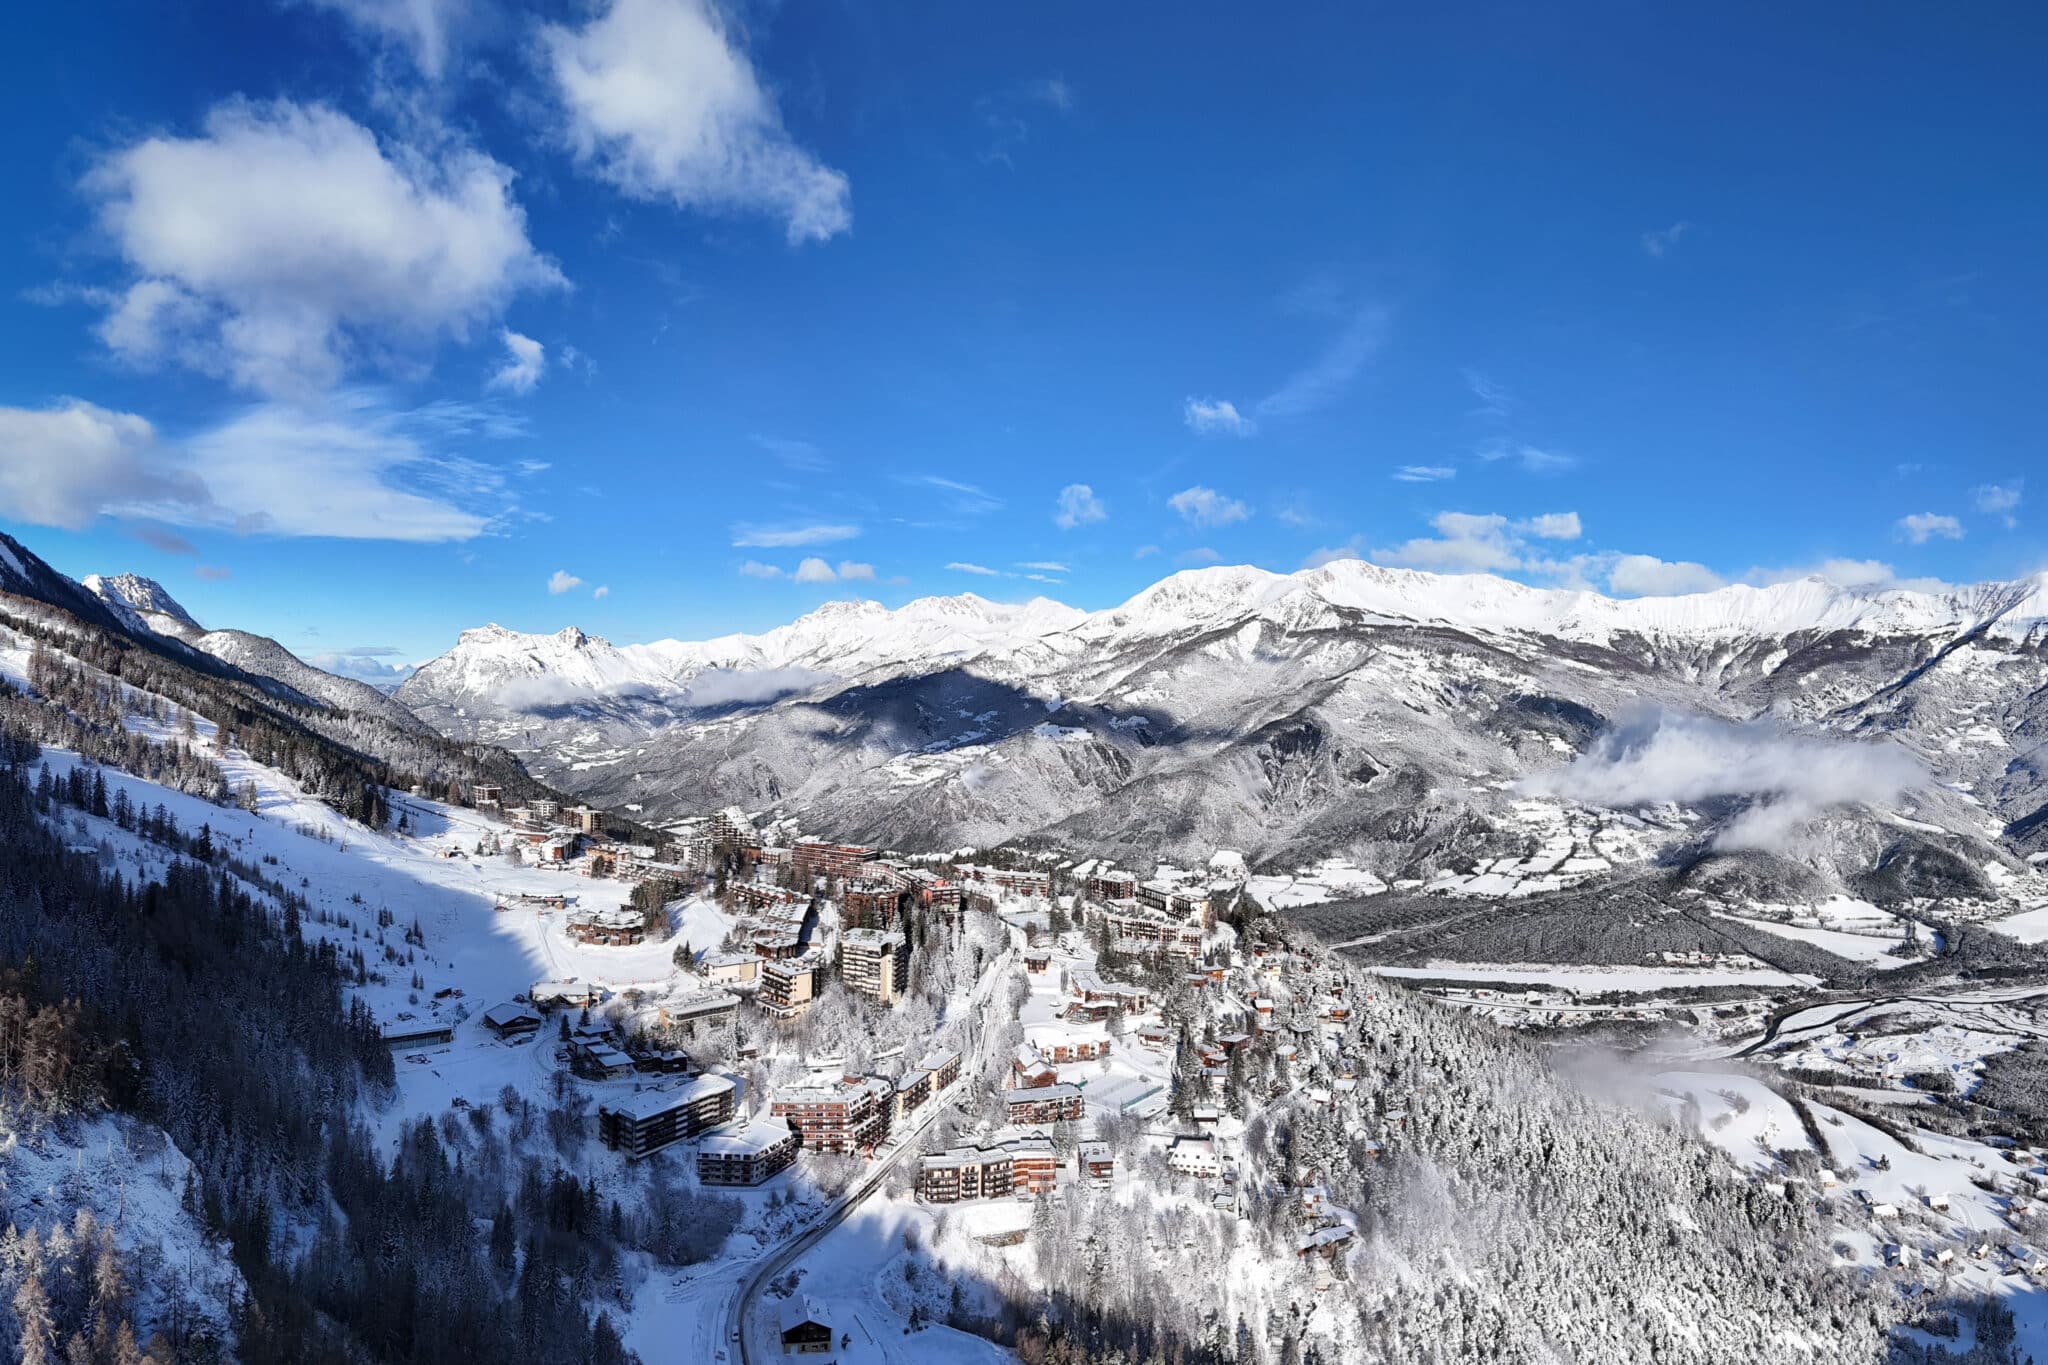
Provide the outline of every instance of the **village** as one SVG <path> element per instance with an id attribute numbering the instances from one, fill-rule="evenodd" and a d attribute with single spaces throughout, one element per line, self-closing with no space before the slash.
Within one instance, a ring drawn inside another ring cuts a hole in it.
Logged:
<path id="1" fill-rule="evenodd" d="M 1162 867 L 1145 877 L 1098 861 L 1005 851 L 912 857 L 804 836 L 791 821 L 757 822 L 736 808 L 677 825 L 653 843 L 608 836 L 602 813 L 535 803 L 501 812 L 509 832 L 477 848 L 556 875 L 561 891 L 521 890 L 500 898 L 498 916 L 531 916 L 583 950 L 584 975 L 543 980 L 467 1019 L 451 1009 L 389 1025 L 392 1046 L 414 1057 L 479 1027 L 506 1048 L 531 1047 L 585 1095 L 595 1137 L 618 1162 L 682 1161 L 702 1189 L 763 1190 L 797 1172 L 826 1190 L 883 1188 L 991 1249 L 1021 1248 L 1032 1234 L 1045 1195 L 1166 1199 L 1237 1221 L 1282 1210 L 1305 1291 L 1323 1294 L 1349 1275 L 1361 1228 L 1311 1163 L 1263 1173 L 1242 1151 L 1249 1118 L 1283 1104 L 1329 1115 L 1350 1153 L 1371 1163 L 1396 1154 L 1417 1097 L 1366 1089 L 1354 1045 L 1378 998 L 1319 949 L 1272 934 L 1233 854 L 1199 871 Z M 2039 1153 L 2012 1149 L 1963 1196 L 1922 1180 L 1906 1193 L 1875 1153 L 1857 1171 L 1808 1159 L 1772 1182 L 1783 1197 L 1835 1201 L 1866 1229 L 1839 1242 L 1837 1252 L 1903 1273 L 2048 1276 L 2028 1230 L 2048 1178 Z M 778 1302 L 775 1346 L 788 1353 L 829 1351 L 845 1333 L 830 1304 L 793 1292 Z M 908 1021 L 900 1006 L 935 963 L 979 986 L 981 1007 Z M 1469 1009 L 1550 1015 L 1572 1010 L 1570 995 L 1476 983 L 1438 992 Z M 828 1005 L 853 1008 L 856 1033 L 807 1031 Z M 1732 1035 L 1757 1017 L 1758 1005 L 1715 1010 Z M 1702 1123 L 1707 1137 L 1730 1146 L 1731 1114 Z M 1603 1008 L 1610 1017 L 1653 1019 L 1662 1011 L 1625 1004 Z M 647 950 L 673 942 L 665 973 L 650 973 Z M 480 811 L 496 810 L 496 791 L 474 793 Z"/>
<path id="2" fill-rule="evenodd" d="M 1254 1202 L 1285 1204 L 1307 1283 L 1325 1291 L 1342 1277 L 1357 1223 L 1305 1168 L 1281 1191 L 1257 1188 L 1238 1147 L 1249 1115 L 1286 1099 L 1336 1112 L 1361 1081 L 1343 1040 L 1372 1001 L 1354 999 L 1317 952 L 1244 936 L 1243 865 L 1228 857 L 1197 871 L 1161 867 L 1149 878 L 1102 863 L 1006 853 L 911 858 L 819 839 L 730 810 L 668 830 L 659 844 L 608 836 L 600 813 L 539 803 L 502 810 L 496 789 L 480 787 L 474 806 L 507 826 L 459 850 L 518 862 L 522 888 L 499 893 L 494 918 L 530 920 L 538 938 L 573 947 L 578 974 L 537 980 L 504 1000 L 473 1000 L 450 990 L 386 1022 L 387 1041 L 411 1064 L 445 1071 L 457 1037 L 522 1052 L 585 1098 L 592 1134 L 618 1162 L 679 1161 L 703 1189 L 763 1190 L 798 1168 L 808 1182 L 840 1190 L 887 1161 L 891 1189 L 993 1249 L 1024 1244 L 1041 1197 L 1071 1188 L 1117 1200 L 1143 1189 L 1234 1220 L 1249 1217 Z M 943 1014 L 899 1008 L 920 976 L 935 970 L 981 995 L 979 1006 Z M 1353 1139 L 1374 1155 L 1400 1139 L 1406 1105 L 1378 1095 Z M 848 1048 L 844 1027 L 820 1034 L 822 1013 L 852 1008 L 865 1041 Z M 791 1350 L 817 1322 L 789 1324 Z"/>

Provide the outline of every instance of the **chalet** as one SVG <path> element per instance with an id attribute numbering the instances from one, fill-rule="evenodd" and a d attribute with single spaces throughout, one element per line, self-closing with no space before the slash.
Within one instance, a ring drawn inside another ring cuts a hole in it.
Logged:
<path id="1" fill-rule="evenodd" d="M 1011 1057 L 1010 1074 L 1018 1089 L 1040 1089 L 1055 1084 L 1058 1079 L 1057 1071 L 1028 1042 L 1018 1045 Z"/>
<path id="2" fill-rule="evenodd" d="M 1004 1096 L 1009 1121 L 1014 1124 L 1049 1124 L 1063 1119 L 1078 1120 L 1084 1116 L 1085 1104 L 1080 1088 L 1070 1084 L 1056 1083 L 1048 1086 L 1008 1090 Z"/>
<path id="3" fill-rule="evenodd" d="M 1213 1127 L 1221 1122 L 1222 1110 L 1218 1105 L 1207 1103 L 1193 1105 L 1191 1112 L 1192 1121 L 1199 1127 Z"/>
<path id="4" fill-rule="evenodd" d="M 942 1091 L 953 1083 L 959 1075 L 962 1063 L 961 1055 L 957 1050 L 941 1049 L 929 1053 L 918 1062 L 918 1067 L 931 1075 L 933 1092 Z"/>
<path id="5" fill-rule="evenodd" d="M 834 1333 L 814 1302 L 807 1297 L 791 1298 L 782 1309 L 779 1323 L 781 1348 L 784 1355 L 828 1355 L 833 1351 Z"/>
<path id="6" fill-rule="evenodd" d="M 1353 1241 L 1354 1234 L 1351 1228 L 1340 1223 L 1332 1223 L 1314 1229 L 1302 1237 L 1297 1244 L 1297 1254 L 1302 1257 L 1320 1256 L 1326 1259 L 1334 1259 Z"/>
<path id="7" fill-rule="evenodd" d="M 1022 955 L 1027 974 L 1044 975 L 1049 971 L 1051 960 L 1051 952 L 1043 949 L 1028 950 Z"/>
<path id="8" fill-rule="evenodd" d="M 802 1145 L 809 1150 L 840 1154 L 854 1154 L 872 1150 L 888 1135 L 890 1114 L 882 1101 L 894 1093 L 887 1081 L 856 1076 L 786 1089 L 776 1094 L 771 1105 L 771 1115 L 784 1119 L 798 1132 Z"/>
<path id="9" fill-rule="evenodd" d="M 528 998 L 534 1007 L 546 1013 L 561 1007 L 582 1009 L 597 1004 L 601 999 L 601 992 L 596 986 L 577 981 L 550 981 L 535 984 L 528 993 Z"/>
<path id="10" fill-rule="evenodd" d="M 1950 1211 L 1951 1206 L 1951 1198 L 1946 1192 L 1937 1192 L 1926 1196 L 1926 1204 L 1929 1209 L 1944 1212 Z"/>
<path id="11" fill-rule="evenodd" d="M 1077 1173 L 1083 1179 L 1095 1182 L 1107 1182 L 1113 1179 L 1115 1164 L 1114 1152 L 1106 1142 L 1089 1141 L 1079 1144 L 1076 1155 Z"/>
<path id="12" fill-rule="evenodd" d="M 613 946 L 629 946 L 641 943 L 645 935 L 644 919 L 637 911 L 621 910 L 582 910 L 571 913 L 566 922 L 567 932 L 572 939 L 587 944 Z"/>
<path id="13" fill-rule="evenodd" d="M 1046 1060 L 1055 1064 L 1064 1064 L 1101 1059 L 1110 1056 L 1112 1041 L 1105 1027 L 1062 1023 L 1046 1023 L 1028 1026 L 1025 1031 L 1027 1044 Z"/>
<path id="14" fill-rule="evenodd" d="M 707 955 L 700 963 L 704 974 L 713 984 L 733 986 L 750 986 L 758 984 L 763 960 L 759 955 L 747 952 L 727 952 Z"/>
<path id="15" fill-rule="evenodd" d="M 598 1116 L 599 1136 L 606 1146 L 635 1160 L 727 1122 L 734 1116 L 736 1087 L 729 1078 L 704 1073 L 673 1089 L 647 1089 L 599 1106 Z"/>
<path id="16" fill-rule="evenodd" d="M 1222 1172 L 1221 1162 L 1212 1137 L 1176 1137 L 1170 1145 L 1167 1154 L 1168 1168 L 1176 1173 L 1200 1179 L 1218 1178 Z"/>
<path id="17" fill-rule="evenodd" d="M 529 1036 L 538 1031 L 542 1023 L 541 1014 L 526 1005 L 508 1002 L 493 1007 L 485 1012 L 482 1022 L 501 1039 Z"/>
<path id="18" fill-rule="evenodd" d="M 798 1134 L 784 1121 L 771 1117 L 757 1117 L 743 1126 L 707 1134 L 697 1143 L 697 1167 L 700 1184 L 712 1186 L 752 1186 L 761 1184 L 792 1164 L 800 1146 Z"/>

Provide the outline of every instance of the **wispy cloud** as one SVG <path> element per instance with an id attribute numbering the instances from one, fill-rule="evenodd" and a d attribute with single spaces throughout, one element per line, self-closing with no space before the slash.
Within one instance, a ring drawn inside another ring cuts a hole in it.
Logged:
<path id="1" fill-rule="evenodd" d="M 1646 232 L 1641 235 L 1640 245 L 1645 254 L 1654 259 L 1664 259 L 1692 229 L 1692 223 L 1680 219 L 1667 227 Z"/>
<path id="2" fill-rule="evenodd" d="M 1241 500 L 1228 497 L 1211 488 L 1197 485 L 1178 492 L 1168 499 L 1168 505 L 1192 527 L 1219 527 L 1247 520 L 1251 515 L 1251 509 Z"/>
<path id="3" fill-rule="evenodd" d="M 844 524 L 811 524 L 774 526 L 743 523 L 732 527 L 732 545 L 737 548 L 790 548 L 826 544 L 857 538 L 861 533 L 859 526 Z"/>
<path id="4" fill-rule="evenodd" d="M 1561 473 L 1576 467 L 1579 461 L 1575 455 L 1553 449 L 1515 441 L 1498 440 L 1482 443 L 1475 453 L 1483 460 L 1490 462 L 1509 461 L 1519 465 L 1525 472 L 1538 475 Z"/>
<path id="5" fill-rule="evenodd" d="M 1185 426 L 1200 435 L 1230 435 L 1242 437 L 1255 434 L 1256 424 L 1242 415 L 1231 401 L 1220 399 L 1190 397 L 1184 401 L 1183 415 Z"/>
<path id="6" fill-rule="evenodd" d="M 754 443 L 789 468 L 800 472 L 818 472 L 830 467 L 833 463 L 817 445 L 808 441 L 755 433 L 750 438 Z"/>
<path id="7" fill-rule="evenodd" d="M 1959 519 L 1952 515 L 1924 512 L 1906 515 L 1897 521 L 1896 528 L 1900 537 L 1915 545 L 1923 545 L 1932 539 L 1960 540 L 1965 533 Z"/>
<path id="8" fill-rule="evenodd" d="M 1496 422 L 1506 422 L 1514 413 L 1514 398 L 1508 390 L 1485 374 L 1473 369 L 1465 369 L 1463 374 L 1467 387 L 1478 401 L 1476 414 Z"/>
<path id="9" fill-rule="evenodd" d="M 1391 321 L 1391 310 L 1379 305 L 1370 305 L 1358 311 L 1315 360 L 1285 380 L 1282 385 L 1257 403 L 1255 413 L 1260 418 L 1294 418 L 1317 411 L 1337 400 L 1386 341 Z"/>
<path id="10" fill-rule="evenodd" d="M 1062 574 L 1069 572 L 1068 566 L 1063 563 L 1048 561 L 1027 561 L 1018 563 L 1017 568 L 1047 573 Z"/>
<path id="11" fill-rule="evenodd" d="M 1082 525 L 1101 522 L 1107 518 L 1107 510 L 1090 485 L 1078 483 L 1062 487 L 1056 499 L 1054 523 L 1062 529 L 1073 529 Z"/>
<path id="12" fill-rule="evenodd" d="M 950 571 L 965 573 L 973 575 L 991 577 L 1003 576 L 1002 571 L 994 568 L 970 562 L 954 561 L 946 564 L 945 568 Z"/>
<path id="13" fill-rule="evenodd" d="M 1038 78 L 978 98 L 973 105 L 986 139 L 977 155 L 984 163 L 1014 165 L 1014 155 L 1029 143 L 1039 123 L 1048 121 L 1047 110 L 1058 117 L 1071 114 L 1079 101 L 1076 89 L 1061 75 Z"/>
<path id="14" fill-rule="evenodd" d="M 934 490 L 945 495 L 949 510 L 959 516 L 978 516 L 1001 509 L 1004 505 L 1002 500 L 977 486 L 942 476 L 926 474 L 922 475 L 902 476 L 905 483 Z"/>
<path id="15" fill-rule="evenodd" d="M 1412 483 L 1424 483 L 1444 481 L 1454 479 L 1457 472 L 1455 468 L 1450 466 L 1428 466 L 1408 465 L 1397 468 L 1391 477 L 1397 481 Z"/>
<path id="16" fill-rule="evenodd" d="M 1999 517 L 2006 529 L 2014 529 L 2018 524 L 2016 512 L 2022 501 L 2023 483 L 2017 480 L 2009 484 L 1983 484 L 1972 490 L 1973 503 L 1978 512 Z"/>

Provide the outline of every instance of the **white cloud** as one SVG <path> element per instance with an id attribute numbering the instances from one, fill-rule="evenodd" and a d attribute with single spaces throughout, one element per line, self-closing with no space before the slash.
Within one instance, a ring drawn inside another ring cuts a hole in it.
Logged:
<path id="1" fill-rule="evenodd" d="M 1193 432 L 1206 435 L 1219 434 L 1241 436 L 1248 436 L 1256 432 L 1256 425 L 1240 413 L 1231 401 L 1219 399 L 1190 397 L 1184 401 L 1184 422 Z"/>
<path id="2" fill-rule="evenodd" d="M 742 575 L 762 579 L 778 579 L 784 576 L 783 570 L 778 566 L 753 560 L 746 560 L 740 567 L 739 571 Z"/>
<path id="3" fill-rule="evenodd" d="M 379 661 L 378 655 L 397 651 L 377 651 L 350 650 L 314 653 L 303 656 L 306 662 L 325 672 L 377 685 L 388 686 L 402 681 L 415 670 L 412 664 L 387 664 Z"/>
<path id="4" fill-rule="evenodd" d="M 851 226 L 848 179 L 794 144 L 746 55 L 734 44 L 726 17 L 707 0 L 613 0 L 580 29 L 550 23 L 541 28 L 541 42 L 554 94 L 562 109 L 564 141 L 580 164 L 630 197 L 714 212 L 761 212 L 783 219 L 791 244 L 828 239 Z"/>
<path id="5" fill-rule="evenodd" d="M 1194 486 L 1177 493 L 1168 499 L 1168 505 L 1190 525 L 1197 527 L 1216 527 L 1243 521 L 1252 513 L 1243 501 L 1227 497 L 1208 487 Z"/>
<path id="6" fill-rule="evenodd" d="M 1624 717 L 1570 765 L 1522 780 L 1520 789 L 1589 804 L 1621 808 L 1668 802 L 1695 803 L 1737 796 L 1751 803 L 1716 836 L 1717 848 L 1783 850 L 1801 825 L 1831 806 L 1889 804 L 1926 779 L 1924 770 L 1904 749 L 1889 741 L 1870 743 L 1796 735 L 1762 722 L 1740 724 L 1647 708 Z"/>
<path id="7" fill-rule="evenodd" d="M 1392 476 L 1396 481 L 1415 483 L 1435 482 L 1449 480 L 1455 478 L 1457 472 L 1454 467 L 1444 466 L 1424 466 L 1410 465 L 1398 468 Z"/>
<path id="8" fill-rule="evenodd" d="M 453 29 L 457 28 L 470 9 L 470 0 L 311 0 L 317 6 L 336 11 L 373 38 L 404 50 L 423 74 L 432 80 L 443 74 L 452 46 Z"/>
<path id="9" fill-rule="evenodd" d="M 1133 553 L 1133 558 L 1142 560 L 1160 553 L 1160 547 L 1154 544 L 1145 544 L 1137 547 Z"/>
<path id="10" fill-rule="evenodd" d="M 1001 509 L 1004 505 L 1002 500 L 974 485 L 957 480 L 935 475 L 919 475 L 905 478 L 903 482 L 939 490 L 948 495 L 949 509 L 957 515 L 970 517 L 982 515 Z"/>
<path id="11" fill-rule="evenodd" d="M 1385 342 L 1391 315 L 1386 308 L 1370 306 L 1359 311 L 1313 363 L 1289 377 L 1280 387 L 1257 403 L 1256 414 L 1262 417 L 1297 417 L 1326 407 L 1342 393 Z"/>
<path id="12" fill-rule="evenodd" d="M 556 570 L 547 581 L 547 589 L 550 594 L 561 595 L 583 585 L 582 579 L 563 570 Z"/>
<path id="13" fill-rule="evenodd" d="M 538 383 L 546 366 L 545 351 L 542 343 L 509 329 L 500 329 L 500 338 L 508 353 L 507 360 L 488 380 L 487 388 L 502 389 L 521 395 L 530 393 Z"/>
<path id="14" fill-rule="evenodd" d="M 180 363 L 260 392 L 302 397 L 332 386 L 361 361 L 388 363 L 446 338 L 463 339 L 523 290 L 563 285 L 559 270 L 531 246 L 507 168 L 473 149 L 380 144 L 368 129 L 326 106 L 234 100 L 213 108 L 199 137 L 152 136 L 102 157 L 82 182 L 104 233 L 133 275 L 113 301 L 99 334 L 120 357 L 139 364 Z"/>
<path id="15" fill-rule="evenodd" d="M 191 472 L 166 468 L 153 425 L 140 416 L 110 411 L 75 399 L 47 409 L 0 408 L 0 516 L 35 524 L 82 531 L 104 512 L 135 503 L 159 503 L 175 514 L 164 518 L 189 525 L 191 509 L 205 507 L 211 494 Z"/>
<path id="16" fill-rule="evenodd" d="M 1089 485 L 1076 483 L 1064 487 L 1057 496 L 1054 522 L 1063 529 L 1073 529 L 1081 525 L 1101 522 L 1107 518 L 1106 508 Z"/>
<path id="17" fill-rule="evenodd" d="M 1653 259 L 1664 259 L 1691 230 L 1693 225 L 1681 219 L 1667 227 L 1643 233 L 1640 239 L 1642 250 Z"/>
<path id="18" fill-rule="evenodd" d="M 1953 585 L 1932 577 L 1901 578 L 1890 564 L 1880 561 L 1836 558 L 1809 565 L 1778 568 L 1755 567 L 1743 576 L 1743 581 L 1758 587 L 1816 577 L 1845 588 L 1894 589 L 1939 593 L 1953 592 Z"/>
<path id="19" fill-rule="evenodd" d="M 1203 546 L 1190 549 L 1177 556 L 1177 561 L 1186 564 L 1213 564 L 1221 561 L 1222 557 L 1219 552 L 1210 547 Z"/>
<path id="20" fill-rule="evenodd" d="M 1689 561 L 1667 561 L 1647 554 L 1625 554 L 1617 557 L 1607 569 L 1608 588 L 1616 596 L 1669 596 L 1710 591 L 1725 585 L 1725 580 L 1704 565 Z"/>
<path id="21" fill-rule="evenodd" d="M 841 561 L 837 567 L 838 577 L 843 580 L 857 580 L 872 581 L 877 577 L 873 564 L 849 561 Z"/>
<path id="22" fill-rule="evenodd" d="M 1900 518 L 1896 524 L 1899 535 L 1914 545 L 1922 545 L 1935 538 L 1954 540 L 1962 539 L 1964 531 L 1960 521 L 1952 515 L 1929 513 L 1916 513 Z"/>
<path id="23" fill-rule="evenodd" d="M 1441 572 L 1470 573 L 1506 572 L 1523 567 L 1519 547 L 1508 535 L 1509 520 L 1503 515 L 1444 512 L 1431 519 L 1439 538 L 1417 538 L 1392 548 L 1373 551 L 1372 559 L 1383 564 Z"/>
<path id="24" fill-rule="evenodd" d="M 1557 513 L 1541 514 L 1517 524 L 1516 529 L 1535 538 L 1557 540 L 1577 540 L 1582 534 L 1581 520 L 1576 512 Z"/>
<path id="25" fill-rule="evenodd" d="M 611 591 L 607 585 L 594 588 L 592 595 L 594 600 L 603 600 L 609 597 Z"/>
<path id="26" fill-rule="evenodd" d="M 699 708 L 760 703 L 835 680 L 838 675 L 797 667 L 783 667 L 755 670 L 707 669 L 692 678 L 685 689 L 684 698 L 689 705 Z"/>
<path id="27" fill-rule="evenodd" d="M 859 526 L 839 524 L 811 524 L 788 526 L 765 526 L 741 523 L 732 528 L 732 544 L 739 548 L 790 548 L 832 543 L 859 537 Z"/>
<path id="28" fill-rule="evenodd" d="M 1028 561 L 1018 563 L 1017 567 L 1021 569 L 1038 571 L 1044 573 L 1062 574 L 1069 572 L 1068 566 L 1063 563 L 1050 561 Z"/>
<path id="29" fill-rule="evenodd" d="M 2007 529 L 2014 529 L 2018 523 L 2015 513 L 2022 501 L 2023 481 L 2016 481 L 2009 485 L 1987 484 L 1976 487 L 1972 492 L 1975 509 L 1981 513 L 1998 516 Z"/>
<path id="30" fill-rule="evenodd" d="M 806 557 L 800 561 L 793 575 L 794 580 L 801 583 L 826 583 L 835 581 L 836 575 L 830 564 L 826 560 L 816 557 Z"/>
<path id="31" fill-rule="evenodd" d="M 969 562 L 954 561 L 949 563 L 945 566 L 947 570 L 982 576 L 1002 576 L 999 570 L 978 564 Z"/>

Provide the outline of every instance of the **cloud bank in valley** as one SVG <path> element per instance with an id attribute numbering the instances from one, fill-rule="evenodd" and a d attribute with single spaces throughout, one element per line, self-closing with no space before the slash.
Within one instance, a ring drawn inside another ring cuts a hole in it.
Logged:
<path id="1" fill-rule="evenodd" d="M 1832 806 L 1891 804 L 1924 781 L 1927 773 L 1913 756 L 1896 744 L 1794 734 L 1766 721 L 1738 723 L 1647 706 L 1622 717 L 1571 765 L 1524 779 L 1520 789 L 1594 806 L 1619 807 L 1743 798 L 1750 804 L 1717 835 L 1714 846 L 1721 851 L 1783 850 L 1801 826 Z"/>
<path id="2" fill-rule="evenodd" d="M 799 667 L 782 667 L 754 670 L 709 669 L 699 673 L 689 683 L 684 699 L 692 707 L 703 708 L 761 703 L 834 680 L 838 675 Z"/>

